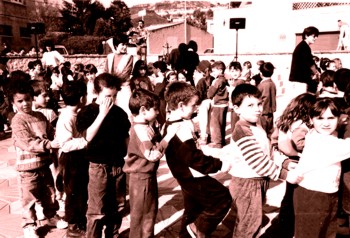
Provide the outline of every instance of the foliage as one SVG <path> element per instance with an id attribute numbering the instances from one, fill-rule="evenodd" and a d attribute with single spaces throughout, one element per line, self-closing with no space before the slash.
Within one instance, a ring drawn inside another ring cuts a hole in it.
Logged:
<path id="1" fill-rule="evenodd" d="M 57 7 L 51 4 L 37 5 L 30 5 L 29 3 L 28 8 L 28 18 L 32 20 L 30 21 L 37 22 L 41 22 L 45 23 L 45 30 L 46 32 L 57 31 L 61 28 L 60 13 Z"/>
<path id="2" fill-rule="evenodd" d="M 72 36 L 68 38 L 61 42 L 61 44 L 65 45 L 65 46 L 70 53 L 71 54 L 97 54 L 98 50 L 98 48 L 103 40 L 107 39 L 103 37 L 91 36 Z"/>

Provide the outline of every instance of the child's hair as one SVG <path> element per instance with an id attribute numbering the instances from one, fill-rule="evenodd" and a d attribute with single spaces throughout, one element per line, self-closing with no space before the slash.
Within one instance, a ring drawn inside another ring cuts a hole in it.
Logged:
<path id="1" fill-rule="evenodd" d="M 334 78 L 334 81 L 338 89 L 339 90 L 343 92 L 345 91 L 349 84 L 350 80 L 350 69 L 344 68 L 342 68 L 338 70 L 335 72 Z"/>
<path id="2" fill-rule="evenodd" d="M 153 63 L 153 66 L 156 68 L 161 69 L 159 70 L 163 73 L 165 73 L 167 69 L 167 66 L 165 62 L 163 61 L 157 61 Z"/>
<path id="3" fill-rule="evenodd" d="M 29 82 L 29 81 L 21 79 L 16 79 L 18 80 L 11 80 L 8 86 L 7 95 L 9 99 L 10 102 L 13 103 L 14 95 L 18 93 L 19 94 L 29 94 L 33 99 L 34 95 L 34 91 L 32 87 Z"/>
<path id="4" fill-rule="evenodd" d="M 61 89 L 61 93 L 63 100 L 65 104 L 71 106 L 75 106 L 79 104 L 80 100 L 80 98 L 85 96 L 87 93 L 87 88 L 86 84 L 82 81 L 69 81 L 63 85 Z"/>
<path id="5" fill-rule="evenodd" d="M 140 76 L 139 70 L 144 69 L 146 70 L 146 75 L 148 70 L 147 63 L 143 60 L 137 60 L 135 64 L 132 72 L 132 76 L 136 77 Z"/>
<path id="6" fill-rule="evenodd" d="M 84 64 L 80 63 L 78 63 L 74 65 L 74 72 L 84 72 Z"/>
<path id="7" fill-rule="evenodd" d="M 60 74 L 60 71 L 58 66 L 54 67 L 52 70 L 52 74 L 55 73 Z"/>
<path id="8" fill-rule="evenodd" d="M 71 62 L 69 61 L 65 61 L 63 64 L 64 67 L 69 68 L 71 67 Z"/>
<path id="9" fill-rule="evenodd" d="M 33 61 L 33 67 L 37 67 L 35 66 L 40 65 L 42 66 L 42 64 L 41 60 L 38 59 L 38 60 Z"/>
<path id="10" fill-rule="evenodd" d="M 168 109 L 171 110 L 176 110 L 178 106 L 179 103 L 182 102 L 186 105 L 188 104 L 191 99 L 195 96 L 199 97 L 199 93 L 195 88 L 195 87 L 185 82 L 181 81 L 176 81 L 174 82 L 169 84 L 165 92 L 165 99 L 168 104 Z"/>
<path id="11" fill-rule="evenodd" d="M 327 70 L 323 72 L 320 77 L 320 81 L 322 82 L 322 86 L 325 87 L 334 87 L 335 83 L 334 85 L 334 78 L 335 72 L 332 70 Z"/>
<path id="12" fill-rule="evenodd" d="M 242 71 L 242 67 L 240 63 L 241 62 L 236 61 L 232 61 L 231 63 L 230 61 L 229 68 L 230 69 L 232 69 Z"/>
<path id="13" fill-rule="evenodd" d="M 171 70 L 166 73 L 166 77 L 165 77 L 168 82 L 169 82 L 170 77 L 175 75 L 177 79 L 177 75 L 176 71 L 173 71 Z"/>
<path id="14" fill-rule="evenodd" d="M 268 62 L 264 62 L 261 66 L 260 64 L 259 70 L 261 73 L 263 77 L 271 77 L 273 75 L 275 67 L 274 67 L 272 63 Z"/>
<path id="15" fill-rule="evenodd" d="M 323 71 L 327 70 L 327 69 L 331 63 L 335 63 L 334 61 L 329 59 L 330 58 L 321 58 L 320 63 L 320 67 Z"/>
<path id="16" fill-rule="evenodd" d="M 131 112 L 134 116 L 139 115 L 141 107 L 145 107 L 148 111 L 152 108 L 159 108 L 160 102 L 160 101 L 159 97 L 155 94 L 147 90 L 141 88 L 133 91 L 129 101 L 129 108 Z"/>
<path id="17" fill-rule="evenodd" d="M 47 83 L 44 81 L 36 80 L 32 80 L 31 79 L 30 84 L 32 87 L 34 91 L 34 96 L 37 96 L 41 94 L 42 93 L 47 92 L 49 91 Z"/>
<path id="18" fill-rule="evenodd" d="M 196 65 L 196 70 L 199 72 L 203 73 L 206 76 L 204 77 L 210 76 L 210 73 L 212 69 L 212 67 L 209 61 L 207 60 L 202 60 L 202 62 L 201 60 L 197 66 Z"/>
<path id="19" fill-rule="evenodd" d="M 250 61 L 245 61 L 243 64 L 243 66 L 247 66 L 248 69 L 252 68 L 252 65 Z"/>
<path id="20" fill-rule="evenodd" d="M 319 34 L 319 30 L 316 27 L 310 26 L 306 28 L 305 28 L 302 34 L 302 40 L 305 40 L 307 36 L 314 35 L 315 35 L 317 38 Z"/>
<path id="21" fill-rule="evenodd" d="M 86 66 L 85 64 L 84 71 L 83 69 L 85 76 L 87 73 L 92 74 L 97 74 L 97 69 L 94 64 L 87 64 Z"/>
<path id="22" fill-rule="evenodd" d="M 245 97 L 250 97 L 261 98 L 261 93 L 258 89 L 258 88 L 250 84 L 241 84 L 236 86 L 231 95 L 231 100 L 233 105 L 240 106 Z"/>
<path id="23" fill-rule="evenodd" d="M 223 73 L 226 69 L 226 64 L 225 66 L 224 62 L 220 61 L 215 61 L 212 65 L 211 67 L 214 68 L 221 69 Z"/>
<path id="24" fill-rule="evenodd" d="M 304 123 L 309 127 L 311 127 L 310 120 L 310 116 L 309 118 L 311 108 L 312 108 L 315 103 L 317 97 L 313 94 L 307 93 L 303 93 L 292 99 L 289 103 L 284 110 L 282 114 L 277 121 L 276 126 L 279 129 L 284 132 L 288 131 L 293 122 L 300 120 Z"/>
<path id="25" fill-rule="evenodd" d="M 327 109 L 329 107 L 332 113 L 335 117 L 339 117 L 341 113 L 340 109 L 338 107 L 335 102 L 332 98 L 317 98 L 315 103 L 313 107 L 311 108 L 310 113 L 310 118 L 313 118 L 321 116 Z"/>
<path id="26" fill-rule="evenodd" d="M 28 69 L 30 69 L 30 70 L 34 68 L 34 61 L 29 61 L 27 65 Z"/>
<path id="27" fill-rule="evenodd" d="M 122 79 L 121 79 L 118 77 L 108 73 L 103 73 L 96 77 L 96 78 L 94 82 L 94 88 L 97 94 L 99 94 L 102 90 L 104 88 L 116 88 L 118 92 L 121 88 Z"/>

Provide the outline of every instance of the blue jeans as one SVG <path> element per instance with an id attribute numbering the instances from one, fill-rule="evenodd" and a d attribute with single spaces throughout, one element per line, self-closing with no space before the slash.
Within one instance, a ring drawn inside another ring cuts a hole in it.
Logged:
<path id="1" fill-rule="evenodd" d="M 140 237 L 138 238 L 154 237 L 154 227 L 156 219 L 158 208 L 158 191 L 157 178 L 155 174 L 150 177 L 146 177 L 141 174 L 137 173 L 132 173 L 131 172 L 129 182 L 130 208 L 130 230 L 129 237 Z"/>
<path id="2" fill-rule="evenodd" d="M 35 206 L 36 203 L 40 205 L 43 209 L 43 212 L 46 218 L 50 218 L 54 216 L 59 208 L 58 202 L 55 198 L 55 191 L 53 177 L 48 165 L 39 168 L 34 170 L 28 171 L 19 172 L 21 194 L 22 210 L 22 220 L 23 218 L 22 226 L 24 227 L 29 224 L 35 224 L 37 219 L 36 215 Z"/>
<path id="3" fill-rule="evenodd" d="M 87 233 L 89 238 L 98 238 L 102 237 L 103 226 L 105 225 L 105 237 L 118 237 L 118 230 L 122 222 L 122 218 L 119 213 L 119 210 L 125 206 L 126 179 L 121 167 L 103 164 L 98 164 L 90 162 L 89 167 L 88 199 L 87 220 Z"/>
<path id="4" fill-rule="evenodd" d="M 212 106 L 210 114 L 210 126 L 211 142 L 217 145 L 221 146 L 225 145 L 225 134 L 226 122 L 226 118 L 228 107 L 218 107 Z"/>

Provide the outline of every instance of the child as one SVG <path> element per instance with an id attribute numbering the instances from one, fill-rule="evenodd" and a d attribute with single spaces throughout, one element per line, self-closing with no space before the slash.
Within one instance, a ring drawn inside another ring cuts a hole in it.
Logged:
<path id="1" fill-rule="evenodd" d="M 245 61 L 243 64 L 242 75 L 244 79 L 247 83 L 251 83 L 250 82 L 252 75 L 252 69 L 251 71 L 252 65 L 250 61 Z"/>
<path id="2" fill-rule="evenodd" d="M 52 162 L 50 149 L 59 147 L 58 141 L 52 141 L 54 134 L 54 129 L 41 112 L 32 111 L 32 103 L 34 94 L 33 89 L 28 82 L 18 80 L 11 83 L 8 93 L 10 100 L 17 112 L 12 120 L 12 135 L 17 155 L 16 167 L 19 174 L 20 180 L 22 207 L 22 225 L 25 238 L 39 237 L 36 233 L 36 223 L 37 219 L 35 209 L 35 204 L 38 203 L 43 207 L 44 214 L 47 219 L 47 225 L 52 226 L 57 226 L 57 228 L 66 228 L 68 224 L 62 221 L 56 213 L 59 207 L 55 198 L 54 181 L 49 166 Z"/>
<path id="3" fill-rule="evenodd" d="M 92 64 L 87 64 L 84 68 L 84 73 L 86 80 L 85 80 L 87 87 L 87 104 L 89 104 L 93 102 L 96 98 L 97 97 L 96 93 L 94 89 L 94 81 L 96 77 L 97 72 L 97 68 Z"/>
<path id="4" fill-rule="evenodd" d="M 129 108 L 134 117 L 132 126 L 130 130 L 130 140 L 134 143 L 129 143 L 128 148 L 128 155 L 123 168 L 124 172 L 129 174 L 130 218 L 130 230 L 129 237 L 153 237 L 155 221 L 158 209 L 158 198 L 157 175 L 157 170 L 159 165 L 159 161 L 163 156 L 169 141 L 175 135 L 174 126 L 168 126 L 167 135 L 160 141 L 159 139 L 160 135 L 152 126 L 157 117 L 160 100 L 155 94 L 143 89 L 140 89 L 133 92 L 129 101 Z"/>
<path id="5" fill-rule="evenodd" d="M 314 128 L 305 136 L 305 145 L 296 170 L 303 175 L 303 179 L 299 182 L 299 186 L 295 188 L 293 197 L 295 216 L 295 237 L 336 237 L 336 233 L 337 223 L 336 216 L 338 197 L 339 180 L 341 171 L 341 166 L 340 161 L 350 158 L 350 139 L 340 139 L 336 137 L 340 110 L 331 98 L 318 98 L 310 112 L 310 118 Z"/>
<path id="6" fill-rule="evenodd" d="M 215 179 L 207 175 L 210 173 L 214 173 L 220 170 L 224 172 L 228 171 L 229 167 L 229 163 L 220 160 L 220 159 L 204 155 L 203 152 L 196 147 L 196 139 L 194 136 L 194 129 L 192 121 L 190 120 L 197 107 L 199 97 L 198 93 L 194 87 L 184 82 L 175 82 L 169 85 L 165 95 L 170 112 L 168 120 L 165 127 L 165 135 L 167 131 L 166 125 L 178 124 L 179 129 L 175 136 L 170 140 L 165 153 L 167 162 L 170 170 L 181 187 L 184 203 L 184 211 L 179 238 L 188 236 L 186 229 L 194 237 L 208 237 L 215 229 L 225 216 L 230 207 L 231 199 L 228 189 Z"/>
<path id="7" fill-rule="evenodd" d="M 66 194 L 65 205 L 65 220 L 68 222 L 67 237 L 73 237 L 85 235 L 86 219 L 87 195 L 88 173 L 88 162 L 85 158 L 83 149 L 87 147 L 87 142 L 83 136 L 78 133 L 76 126 L 76 119 L 78 110 L 86 104 L 86 95 L 87 91 L 85 83 L 81 81 L 69 81 L 63 85 L 61 92 L 66 107 L 62 109 L 57 122 L 56 133 L 56 140 L 60 143 L 61 147 L 59 154 L 59 164 L 63 178 L 64 190 Z"/>
<path id="8" fill-rule="evenodd" d="M 208 145 L 213 148 L 222 148 L 225 143 L 225 138 L 226 116 L 228 108 L 228 104 L 229 100 L 227 86 L 227 79 L 223 76 L 226 68 L 225 64 L 221 61 L 216 61 L 212 66 L 212 76 L 215 78 L 212 84 L 208 90 L 208 98 L 212 99 L 212 105 L 210 115 L 210 119 L 209 121 L 210 127 L 211 143 Z"/>
<path id="9" fill-rule="evenodd" d="M 287 106 L 277 121 L 276 128 L 272 136 L 272 146 L 276 140 L 278 150 L 289 158 L 283 162 L 283 168 L 288 169 L 289 162 L 293 162 L 297 163 L 300 155 L 304 147 L 305 137 L 312 126 L 309 119 L 310 111 L 316 100 L 315 95 L 308 93 L 304 93 L 293 99 Z M 294 219 L 293 196 L 295 185 L 287 182 L 285 195 L 282 200 L 279 215 L 279 228 L 280 234 L 287 238 L 292 238 L 294 235 Z"/>
<path id="10" fill-rule="evenodd" d="M 200 136 L 199 142 L 202 146 L 208 143 L 210 132 L 210 130 L 208 126 L 209 122 L 209 113 L 211 106 L 211 99 L 208 98 L 208 90 L 212 83 L 214 79 L 211 75 L 211 66 L 210 62 L 206 60 L 201 60 L 194 72 L 194 80 L 196 84 L 196 88 L 199 93 L 199 102 L 200 104 L 198 110 L 198 120 L 199 124 Z"/>
<path id="11" fill-rule="evenodd" d="M 241 84 L 236 87 L 232 94 L 231 98 L 235 112 L 239 115 L 239 120 L 236 124 L 232 134 L 232 145 L 237 154 L 230 172 L 232 178 L 229 186 L 230 192 L 234 202 L 234 206 L 237 211 L 236 223 L 234 228 L 233 237 L 241 238 L 242 237 L 254 237 L 259 236 L 263 215 L 263 206 L 269 184 L 269 177 L 276 181 L 280 178 L 287 178 L 287 181 L 296 182 L 298 178 L 296 173 L 289 174 L 286 170 L 282 170 L 270 158 L 270 145 L 266 133 L 257 123 L 261 115 L 262 111 L 261 93 L 255 86 L 248 84 Z"/>
<path id="12" fill-rule="evenodd" d="M 108 73 L 102 73 L 94 80 L 94 88 L 97 94 L 96 101 L 83 107 L 77 115 L 77 131 L 84 134 L 85 138 L 88 142 L 85 159 L 89 161 L 88 205 L 87 212 L 87 237 L 102 237 L 103 226 L 105 225 L 105 236 L 110 237 L 117 236 L 121 221 L 119 210 L 125 205 L 125 193 L 126 185 L 125 174 L 122 170 L 124 163 L 124 156 L 126 155 L 129 136 L 130 123 L 127 115 L 124 110 L 114 104 L 118 91 L 121 87 L 122 80 Z"/>
<path id="13" fill-rule="evenodd" d="M 273 115 L 276 110 L 276 86 L 274 82 L 272 81 L 271 76 L 273 75 L 274 71 L 274 67 L 272 63 L 268 62 L 264 62 L 260 67 L 259 70 L 261 75 L 262 81 L 258 84 L 257 88 L 261 91 L 262 95 L 263 110 L 262 113 L 263 120 L 261 121 L 263 122 L 262 126 L 265 130 L 267 133 L 268 138 L 270 138 L 273 131 L 274 125 L 274 119 Z"/>

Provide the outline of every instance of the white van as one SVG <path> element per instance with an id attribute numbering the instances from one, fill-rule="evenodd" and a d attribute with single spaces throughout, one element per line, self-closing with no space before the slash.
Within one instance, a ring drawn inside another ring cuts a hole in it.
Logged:
<path id="1" fill-rule="evenodd" d="M 55 45 L 55 50 L 57 51 L 62 55 L 69 55 L 69 54 L 65 46 L 61 45 Z"/>

